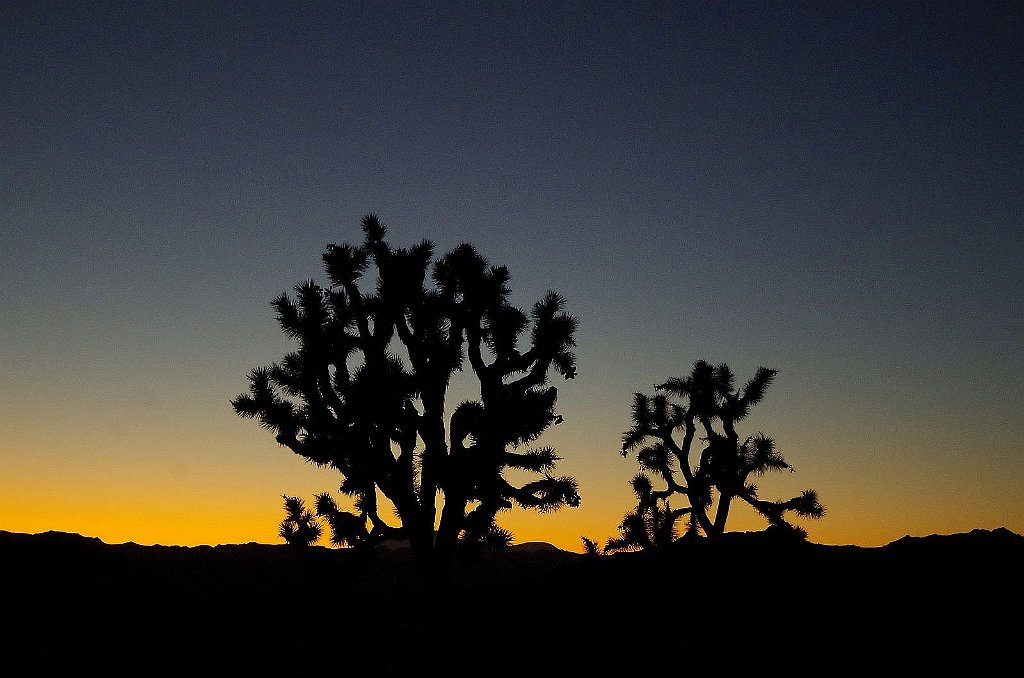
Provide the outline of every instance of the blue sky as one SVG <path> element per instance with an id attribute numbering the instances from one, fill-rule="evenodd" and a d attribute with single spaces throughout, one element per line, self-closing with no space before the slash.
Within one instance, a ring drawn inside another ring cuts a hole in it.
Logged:
<path id="1" fill-rule="evenodd" d="M 466 240 L 512 272 L 514 296 L 524 307 L 554 288 L 579 318 L 579 378 L 559 390 L 567 422 L 550 434 L 584 493 L 580 510 L 523 524 L 516 534 L 575 546 L 581 533 L 604 539 L 631 500 L 627 482 L 636 467 L 616 455 L 633 392 L 687 371 L 697 358 L 728 363 L 744 376 L 763 364 L 781 370 L 777 383 L 748 425 L 774 435 L 798 473 L 761 484 L 765 496 L 816 487 L 830 514 L 807 528 L 820 541 L 878 543 L 906 534 L 1001 526 L 1024 531 L 1022 261 L 1024 14 L 1016 3 L 41 3 L 0 6 L 0 69 L 7 94 L 0 101 L 0 399 L 8 439 L 0 445 L 0 529 L 70 529 L 119 541 L 274 541 L 280 494 L 330 489 L 337 480 L 308 467 L 229 409 L 250 368 L 279 359 L 290 346 L 274 325 L 269 300 L 305 278 L 323 279 L 318 256 L 327 243 L 359 240 L 358 219 L 376 211 L 399 245 L 432 239 L 442 252 Z M 196 516 L 178 531 L 159 532 L 178 515 Z M 201 535 L 203 515 L 219 525 Z"/>

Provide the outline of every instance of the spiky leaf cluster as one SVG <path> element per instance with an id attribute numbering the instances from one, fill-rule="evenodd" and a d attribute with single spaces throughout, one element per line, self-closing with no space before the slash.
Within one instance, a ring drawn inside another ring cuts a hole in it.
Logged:
<path id="1" fill-rule="evenodd" d="M 322 532 L 322 527 L 311 511 L 306 508 L 301 498 L 296 497 L 284 496 L 284 505 L 286 516 L 280 527 L 279 534 L 287 543 L 299 548 L 305 548 L 313 545 L 319 540 Z"/>

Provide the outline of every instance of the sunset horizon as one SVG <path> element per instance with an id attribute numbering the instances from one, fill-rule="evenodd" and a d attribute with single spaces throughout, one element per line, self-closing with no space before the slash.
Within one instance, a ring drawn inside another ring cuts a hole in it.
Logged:
<path id="1" fill-rule="evenodd" d="M 880 547 L 902 537 L 1001 529 L 1024 534 L 1024 239 L 1023 10 L 1015 3 L 862 4 L 504 3 L 341 3 L 253 4 L 8 3 L 0 9 L 0 65 L 8 92 L 3 104 L 0 295 L 0 530 L 20 533 L 69 532 L 119 545 L 283 544 L 284 496 L 313 501 L 326 491 L 343 504 L 343 452 L 317 468 L 232 407 L 255 368 L 276 364 L 298 346 L 278 325 L 272 300 L 306 281 L 332 288 L 322 257 L 330 245 L 361 245 L 365 215 L 378 215 L 393 249 L 432 241 L 434 261 L 466 244 L 509 273 L 507 306 L 525 314 L 553 290 L 576 321 L 571 380 L 546 363 L 543 387 L 557 386 L 557 402 L 541 412 L 559 422 L 501 438 L 495 449 L 553 448 L 558 470 L 532 458 L 551 495 L 518 498 L 544 508 L 499 510 L 495 523 L 514 539 L 582 553 L 584 537 L 604 546 L 639 502 L 630 481 L 641 469 L 636 450 L 623 456 L 623 436 L 634 424 L 634 396 L 689 374 L 697 361 L 730 366 L 740 387 L 762 368 L 779 371 L 760 402 L 735 423 L 738 440 L 769 435 L 789 467 L 747 470 L 756 490 L 730 509 L 726 532 L 761 531 L 768 523 L 750 507 L 815 491 L 825 515 L 791 519 L 813 544 Z M 485 400 L 468 356 L 445 393 L 444 435 L 460 402 Z M 487 489 L 491 508 L 506 503 L 482 472 L 457 488 L 471 508 Z M 496 406 L 473 431 L 480 439 L 500 428 Z M 387 527 L 402 526 L 396 515 L 380 510 Z M 320 434 L 301 429 L 293 448 Z M 401 394 L 418 407 L 419 390 Z"/>

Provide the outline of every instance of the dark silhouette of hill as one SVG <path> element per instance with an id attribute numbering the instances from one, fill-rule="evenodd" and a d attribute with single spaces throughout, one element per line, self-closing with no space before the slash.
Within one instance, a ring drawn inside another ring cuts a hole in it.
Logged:
<path id="1" fill-rule="evenodd" d="M 533 676 L 663 672 L 692 675 L 813 676 L 1020 675 L 1023 649 L 1018 619 L 1024 602 L 1024 537 L 1001 529 L 896 540 L 882 547 L 831 546 L 771 539 L 763 533 L 729 534 L 719 543 L 681 541 L 663 553 L 626 553 L 594 558 L 534 542 L 458 564 L 449 612 L 421 618 L 410 549 L 379 549 L 370 565 L 353 552 L 315 547 L 304 555 L 284 545 L 248 544 L 190 547 L 114 545 L 73 534 L 51 532 L 35 535 L 0 532 L 0 598 L 9 629 L 1 635 L 5 675 L 95 674 L 100 675 L 409 675 L 417 670 L 438 669 L 449 675 L 479 674 Z"/>

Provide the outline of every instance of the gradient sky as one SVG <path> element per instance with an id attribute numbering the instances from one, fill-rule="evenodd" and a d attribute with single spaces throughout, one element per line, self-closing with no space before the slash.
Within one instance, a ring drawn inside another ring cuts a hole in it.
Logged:
<path id="1" fill-rule="evenodd" d="M 327 243 L 360 241 L 359 219 L 377 212 L 400 247 L 431 238 L 441 253 L 466 240 L 511 272 L 514 301 L 528 307 L 548 289 L 558 290 L 579 319 L 577 380 L 559 385 L 563 423 L 541 438 L 564 457 L 559 469 L 579 480 L 584 504 L 555 514 L 510 513 L 501 521 L 520 541 L 541 540 L 578 551 L 582 534 L 604 542 L 631 504 L 635 461 L 618 455 L 633 392 L 687 372 L 696 359 L 729 363 L 743 380 L 761 364 L 780 370 L 775 384 L 740 432 L 771 434 L 797 472 L 761 480 L 762 496 L 775 500 L 813 486 L 829 511 L 823 520 L 803 523 L 813 542 L 873 546 L 904 536 L 1000 527 L 1024 533 L 1024 245 L 1024 5 L 1016 2 L 919 3 L 31 2 L 0 3 L 0 529 L 25 532 L 59 530 L 142 544 L 280 543 L 281 495 L 336 490 L 340 477 L 306 464 L 229 407 L 251 368 L 280 359 L 292 346 L 276 327 L 269 301 L 305 278 L 326 282 L 319 257 Z M 759 529 L 762 523 L 736 512 L 732 529 Z"/>

